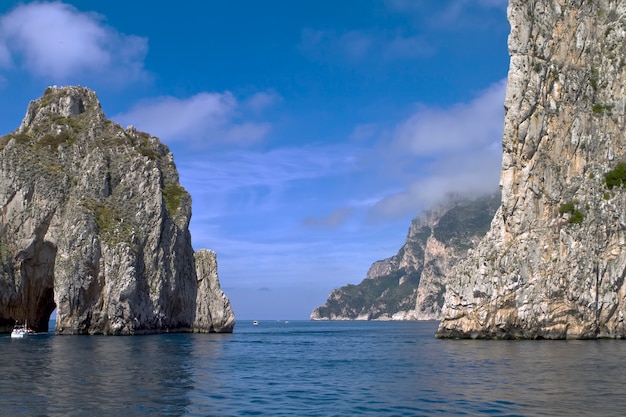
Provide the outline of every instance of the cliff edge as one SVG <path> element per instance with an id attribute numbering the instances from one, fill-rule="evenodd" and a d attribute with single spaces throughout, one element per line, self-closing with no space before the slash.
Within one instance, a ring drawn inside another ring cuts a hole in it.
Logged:
<path id="1" fill-rule="evenodd" d="M 169 332 L 232 332 L 234 317 L 228 301 L 217 282 L 215 255 L 195 259 L 188 228 L 191 215 L 191 197 L 180 184 L 171 151 L 156 138 L 131 127 L 124 129 L 106 118 L 94 91 L 80 87 L 49 87 L 41 98 L 31 102 L 21 126 L 14 132 L 0 138 L 0 331 L 8 332 L 16 321 L 25 321 L 37 331 L 47 331 L 50 314 L 57 308 L 56 332 L 60 334 L 105 334 L 124 335 Z"/>
<path id="2" fill-rule="evenodd" d="M 624 280 L 626 273 L 626 189 L 625 93 L 626 89 L 626 2 L 604 0 L 584 1 L 554 0 L 543 1 L 509 0 L 508 13 L 511 29 L 509 40 L 510 66 L 505 104 L 506 109 L 501 180 L 502 202 L 487 235 L 470 255 L 455 268 L 449 280 L 438 337 L 561 339 L 568 338 L 625 338 L 626 288 Z"/>

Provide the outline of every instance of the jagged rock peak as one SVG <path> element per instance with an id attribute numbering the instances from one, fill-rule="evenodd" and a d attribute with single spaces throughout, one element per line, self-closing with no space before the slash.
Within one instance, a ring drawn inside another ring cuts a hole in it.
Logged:
<path id="1" fill-rule="evenodd" d="M 75 116 L 86 113 L 92 121 L 102 121 L 106 120 L 99 101 L 95 92 L 87 88 L 79 86 L 69 86 L 63 87 L 51 86 L 46 89 L 42 97 L 30 102 L 25 116 L 19 128 L 19 133 L 25 133 L 31 130 L 33 126 L 39 126 L 43 124 L 54 120 L 55 117 L 66 117 Z"/>
<path id="2" fill-rule="evenodd" d="M 624 235 L 626 227 L 626 163 L 626 122 L 624 93 L 626 89 L 626 2 L 609 0 L 510 0 L 508 10 L 511 32 L 509 39 L 510 66 L 505 103 L 506 112 L 503 139 L 503 161 L 501 174 L 502 202 L 489 231 L 473 253 L 456 266 L 450 277 L 443 310 L 444 316 L 437 333 L 439 337 L 562 339 L 626 338 L 626 250 Z"/>

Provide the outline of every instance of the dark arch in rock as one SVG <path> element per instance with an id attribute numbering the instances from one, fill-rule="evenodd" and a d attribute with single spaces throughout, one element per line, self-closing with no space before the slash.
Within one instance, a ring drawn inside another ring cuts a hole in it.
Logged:
<path id="1" fill-rule="evenodd" d="M 52 243 L 44 241 L 37 241 L 34 246 L 33 256 L 23 261 L 21 267 L 24 289 L 26 313 L 25 317 L 32 329 L 38 332 L 47 332 L 49 319 L 56 306 L 54 299 L 54 271 L 57 249 Z"/>
<path id="2" fill-rule="evenodd" d="M 54 271 L 57 249 L 52 243 L 40 240 L 36 241 L 20 252 L 14 260 L 13 268 L 5 268 L 5 272 L 15 275 L 13 282 L 19 283 L 19 287 L 13 289 L 13 296 L 0 320 L 0 332 L 9 333 L 16 322 L 22 323 L 26 322 L 30 328 L 37 332 L 47 332 L 50 317 L 56 306 L 54 299 Z"/>

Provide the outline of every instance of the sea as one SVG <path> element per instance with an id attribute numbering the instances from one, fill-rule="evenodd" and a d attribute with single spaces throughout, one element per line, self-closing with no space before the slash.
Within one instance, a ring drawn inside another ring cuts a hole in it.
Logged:
<path id="1" fill-rule="evenodd" d="M 626 415 L 626 341 L 519 341 L 441 340 L 434 338 L 437 322 L 354 322 L 262 321 L 256 326 L 250 321 L 239 321 L 233 334 L 169 334 L 124 337 L 102 336 L 57 336 L 50 332 L 18 340 L 0 335 L 0 416 L 619 416 Z"/>

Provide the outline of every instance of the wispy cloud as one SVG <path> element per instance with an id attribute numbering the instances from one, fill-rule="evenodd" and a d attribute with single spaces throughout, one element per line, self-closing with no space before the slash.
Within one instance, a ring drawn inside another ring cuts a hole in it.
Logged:
<path id="1" fill-rule="evenodd" d="M 360 124 L 356 126 L 350 136 L 350 139 L 356 141 L 364 141 L 372 138 L 376 136 L 380 132 L 380 128 L 377 124 L 373 123 L 366 123 L 364 124 Z"/>
<path id="2" fill-rule="evenodd" d="M 196 143 L 225 143 L 237 145 L 244 145 L 256 142 L 264 138 L 270 130 L 272 124 L 262 121 L 253 121 L 247 117 L 246 110 L 250 111 L 256 115 L 279 100 L 279 96 L 274 93 L 258 93 L 244 101 L 242 105 L 232 93 L 203 92 L 187 98 L 180 98 L 168 96 L 141 101 L 127 112 L 113 116 L 114 120 L 124 125 L 132 125 L 159 137 L 165 142 L 190 141 Z"/>
<path id="3" fill-rule="evenodd" d="M 395 32 L 379 30 L 352 30 L 339 33 L 331 30 L 316 30 L 308 28 L 302 31 L 300 48 L 310 58 L 321 61 L 331 60 L 336 61 L 342 60 L 351 63 L 360 63 L 366 60 L 387 60 L 412 59 L 429 54 L 432 50 L 431 46 L 424 38 L 414 35 L 408 36 Z"/>
<path id="4" fill-rule="evenodd" d="M 310 216 L 304 219 L 304 223 L 306 226 L 317 227 L 330 228 L 334 228 L 342 224 L 354 213 L 355 209 L 354 207 L 345 207 L 337 209 L 328 215 L 324 216 L 314 217 L 316 216 Z"/>
<path id="5" fill-rule="evenodd" d="M 240 149 L 236 151 L 222 151 L 203 155 L 202 159 L 192 155 L 178 154 L 177 163 L 182 183 L 194 197 L 194 218 L 209 222 L 219 222 L 236 216 L 251 221 L 268 215 L 277 222 L 272 226 L 266 222 L 256 226 L 257 229 L 272 228 L 272 234 L 283 228 L 289 229 L 293 225 L 300 225 L 305 214 L 311 207 L 311 202 L 318 198 L 323 198 L 324 181 L 343 176 L 355 167 L 348 150 L 338 146 L 329 145 L 316 147 L 308 146 L 300 148 L 279 148 L 267 151 L 255 149 Z"/>
<path id="6" fill-rule="evenodd" d="M 261 112 L 269 108 L 282 101 L 282 97 L 276 92 L 271 90 L 269 91 L 257 92 L 250 97 L 245 100 L 244 105 L 247 108 L 255 112 Z"/>
<path id="7" fill-rule="evenodd" d="M 433 205 L 450 194 L 479 194 L 494 191 L 497 187 L 501 162 L 501 138 L 503 129 L 505 81 L 501 81 L 490 87 L 471 102 L 458 104 L 447 108 L 431 108 L 422 106 L 408 119 L 398 124 L 389 147 L 390 152 L 383 160 L 392 167 L 401 166 L 412 173 L 412 178 L 405 177 L 406 185 L 401 190 L 390 193 L 376 203 L 370 210 L 370 217 L 376 219 L 399 216 L 418 212 Z"/>
<path id="8" fill-rule="evenodd" d="M 453 10 L 455 13 L 471 8 L 491 8 L 506 9 L 509 0 L 448 0 L 438 3 L 438 6 L 445 10 L 444 14 Z M 426 7 L 431 2 L 423 0 L 385 0 L 385 3 L 388 9 L 395 12 L 407 13 L 411 14 L 422 13 Z"/>
<path id="9" fill-rule="evenodd" d="M 318 179 L 333 175 L 338 175 L 353 168 L 352 161 L 348 152 L 338 145 L 330 145 L 322 147 L 307 146 L 299 148 L 279 148 L 267 151 L 254 150 L 227 152 L 221 152 L 213 157 L 209 155 L 203 159 L 188 158 L 178 164 L 181 174 L 186 178 L 186 182 L 192 186 L 200 192 L 221 193 L 228 193 L 248 188 L 259 187 L 284 190 L 297 181 Z"/>
<path id="10" fill-rule="evenodd" d="M 494 142 L 500 141 L 502 132 L 504 112 L 503 106 L 506 81 L 502 81 L 490 87 L 479 96 L 469 103 L 460 103 L 448 108 L 434 108 L 420 105 L 415 113 L 397 126 L 394 133 L 393 146 L 419 156 L 434 155 L 445 152 L 462 152 L 468 149 L 483 148 Z"/>
<path id="11" fill-rule="evenodd" d="M 418 105 L 412 115 L 400 121 L 390 130 L 373 123 L 357 125 L 344 145 L 273 150 L 265 152 L 223 154 L 215 161 L 195 161 L 192 165 L 182 165 L 183 172 L 212 172 L 206 178 L 199 176 L 189 180 L 198 195 L 203 188 L 207 193 L 226 195 L 238 194 L 239 200 L 249 202 L 249 207 L 274 209 L 289 204 L 283 197 L 288 193 L 297 193 L 297 181 L 306 181 L 316 195 L 318 201 L 309 208 L 297 207 L 302 216 L 301 225 L 315 229 L 334 229 L 352 227 L 366 219 L 377 221 L 414 216 L 452 194 L 476 195 L 491 192 L 497 188 L 501 163 L 501 142 L 504 113 L 503 105 L 506 84 L 503 79 L 481 92 L 471 101 L 444 107 Z M 324 186 L 331 183 L 335 194 L 330 195 Z M 351 184 L 338 191 L 338 184 Z"/>
<path id="12" fill-rule="evenodd" d="M 437 15 L 438 24 L 445 23 L 451 24 L 456 23 L 463 23 L 463 25 L 471 24 L 481 22 L 477 19 L 472 19 L 469 10 L 478 8 L 487 9 L 493 8 L 500 9 L 506 9 L 508 2 L 507 0 L 458 0 L 450 2 L 438 16 Z"/>
<path id="13" fill-rule="evenodd" d="M 98 14 L 81 12 L 71 5 L 59 2 L 33 2 L 26 4 L 21 4 L 0 18 L 0 67 L 7 69 L 14 67 L 22 68 L 33 75 L 55 82 L 64 82 L 74 77 L 80 76 L 117 83 L 129 83 L 149 77 L 144 69 L 144 61 L 148 48 L 148 43 L 146 38 L 121 33 L 106 25 L 103 18 Z"/>
<path id="14" fill-rule="evenodd" d="M 484 11 L 490 9 L 505 10 L 508 4 L 508 0 L 449 0 L 438 2 L 431 2 L 423 0 L 385 0 L 385 4 L 390 11 L 407 15 L 412 16 L 421 21 L 426 18 L 431 26 L 435 27 L 444 28 L 448 30 L 456 30 L 461 27 L 474 26 L 482 26 L 486 23 Z M 472 13 L 478 11 L 482 13 Z"/>
<path id="15" fill-rule="evenodd" d="M 376 203 L 369 212 L 370 218 L 377 220 L 382 218 L 399 217 L 409 214 L 413 214 L 430 207 L 451 195 L 463 195 L 467 196 L 478 195 L 493 192 L 497 189 L 499 178 L 498 174 L 501 166 L 501 150 L 487 149 L 476 149 L 461 156 L 457 154 L 447 156 L 425 172 L 423 177 L 409 183 L 402 191 L 388 195 Z"/>

